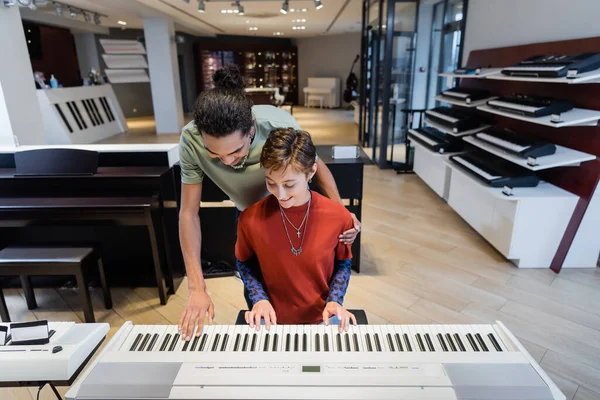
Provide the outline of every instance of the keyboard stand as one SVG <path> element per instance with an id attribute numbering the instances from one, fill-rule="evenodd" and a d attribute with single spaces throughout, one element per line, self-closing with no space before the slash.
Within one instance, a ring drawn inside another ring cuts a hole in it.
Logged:
<path id="1" fill-rule="evenodd" d="M 39 397 L 39 392 L 45 387 L 43 386 L 49 385 L 52 390 L 56 396 L 59 400 L 62 400 L 62 398 L 60 394 L 57 390 L 54 384 L 50 382 L 40 382 L 40 384 L 38 392 L 38 399 Z"/>

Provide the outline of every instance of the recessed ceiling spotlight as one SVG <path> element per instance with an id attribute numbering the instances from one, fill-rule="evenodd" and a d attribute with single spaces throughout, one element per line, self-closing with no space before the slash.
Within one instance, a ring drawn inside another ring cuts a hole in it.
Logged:
<path id="1" fill-rule="evenodd" d="M 314 0 L 315 6 L 316 9 L 318 10 L 322 8 L 323 6 L 321 0 Z"/>
<path id="2" fill-rule="evenodd" d="M 249 31 L 257 31 L 258 29 L 258 27 L 249 27 Z"/>
<path id="3" fill-rule="evenodd" d="M 289 1 L 288 0 L 284 0 L 281 8 L 280 11 L 283 14 L 287 14 L 288 12 L 289 5 Z"/>
<path id="4" fill-rule="evenodd" d="M 283 32 L 274 32 L 273 35 L 280 36 L 284 35 L 283 34 Z"/>
<path id="5" fill-rule="evenodd" d="M 199 0 L 198 9 L 197 11 L 200 13 L 204 13 L 205 11 L 205 5 L 204 0 Z M 187 2 L 189 2 L 189 0 L 184 0 Z"/>
<path id="6" fill-rule="evenodd" d="M 127 25 L 127 22 L 123 21 L 118 21 L 117 23 L 124 26 Z"/>

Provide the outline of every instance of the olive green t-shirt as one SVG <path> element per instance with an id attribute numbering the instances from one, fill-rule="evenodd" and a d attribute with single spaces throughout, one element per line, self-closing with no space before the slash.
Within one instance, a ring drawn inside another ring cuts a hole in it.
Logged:
<path id="1" fill-rule="evenodd" d="M 293 116 L 286 111 L 270 105 L 257 105 L 252 107 L 252 112 L 255 122 L 256 135 L 251 144 L 249 155 L 244 168 L 235 169 L 222 163 L 218 158 L 211 158 L 204 146 L 203 138 L 193 120 L 183 128 L 180 141 L 180 150 L 181 179 L 184 184 L 200 184 L 206 175 L 235 203 L 238 209 L 242 211 L 251 205 L 267 196 L 268 192 L 266 188 L 265 176 L 259 162 L 263 146 L 269 134 L 273 129 L 290 127 L 296 129 L 301 129 Z"/>

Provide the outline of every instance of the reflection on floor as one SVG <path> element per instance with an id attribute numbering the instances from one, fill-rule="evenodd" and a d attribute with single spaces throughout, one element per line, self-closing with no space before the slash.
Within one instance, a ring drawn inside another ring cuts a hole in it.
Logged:
<path id="1" fill-rule="evenodd" d="M 294 107 L 293 114 L 301 128 L 309 132 L 317 145 L 332 144 L 350 145 L 358 142 L 358 125 L 353 122 L 353 110 L 333 110 L 298 107 Z M 128 133 L 121 134 L 104 140 L 98 143 L 178 143 L 180 132 L 161 134 L 156 134 L 156 125 L 153 117 L 129 118 L 127 122 L 129 129 Z M 189 121 L 193 118 L 191 114 L 185 116 L 185 122 Z"/>

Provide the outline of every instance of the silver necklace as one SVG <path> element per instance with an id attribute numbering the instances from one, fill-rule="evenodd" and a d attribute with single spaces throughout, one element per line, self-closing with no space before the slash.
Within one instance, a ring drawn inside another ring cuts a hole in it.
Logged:
<path id="1" fill-rule="evenodd" d="M 306 232 L 307 222 L 304 230 L 299 248 L 295 248 L 289 234 L 285 220 L 287 219 L 294 228 L 296 228 L 287 217 L 283 211 L 283 208 L 279 204 L 280 212 L 282 216 L 282 220 L 286 234 L 291 247 L 291 251 L 295 256 L 299 256 L 302 252 L 302 248 Z M 300 230 L 303 224 L 307 221 L 310 209 L 312 194 L 309 198 L 307 210 L 305 214 L 304 218 L 300 226 L 301 227 L 297 229 L 298 235 L 300 238 Z"/>
<path id="2" fill-rule="evenodd" d="M 308 213 L 306 213 L 299 227 L 296 227 L 287 216 L 285 213 L 283 213 L 284 217 L 297 232 L 297 237 L 300 238 L 300 231 L 306 220 L 308 215 Z M 309 201 L 310 203 L 310 198 Z"/>
<path id="3" fill-rule="evenodd" d="M 245 167 L 245 164 L 248 158 L 249 153 L 245 155 L 241 163 L 237 165 L 230 165 L 231 168 L 236 169 L 241 169 Z"/>

